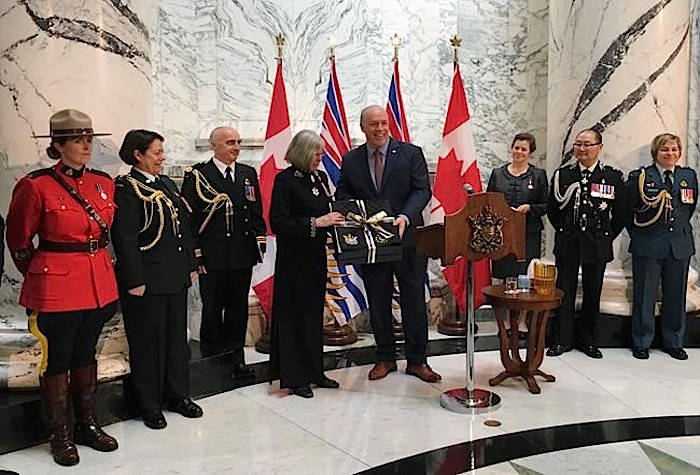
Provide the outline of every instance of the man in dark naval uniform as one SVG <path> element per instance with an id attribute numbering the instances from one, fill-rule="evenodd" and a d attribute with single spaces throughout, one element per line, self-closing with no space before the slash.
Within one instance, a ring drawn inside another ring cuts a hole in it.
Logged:
<path id="1" fill-rule="evenodd" d="M 251 376 L 252 370 L 245 366 L 243 349 L 245 341 L 248 317 L 248 302 L 253 266 L 261 261 L 265 248 L 266 229 L 262 214 L 261 198 L 256 171 L 250 166 L 236 163 L 240 150 L 240 135 L 236 129 L 229 127 L 217 127 L 211 132 L 210 141 L 214 154 L 214 158 L 185 170 L 182 193 L 192 208 L 192 226 L 195 239 L 195 255 L 199 260 L 199 282 L 203 308 L 200 333 L 200 343 L 204 355 L 228 350 L 234 353 L 234 377 Z"/>
<path id="2" fill-rule="evenodd" d="M 603 358 L 596 344 L 596 331 L 604 273 L 607 263 L 613 260 L 612 243 L 624 227 L 626 218 L 622 171 L 599 162 L 598 157 L 603 147 L 600 132 L 588 128 L 577 135 L 573 145 L 574 154 L 577 160 L 556 170 L 553 176 L 548 201 L 548 217 L 555 230 L 555 244 L 554 249 L 557 271 L 557 287 L 564 291 L 564 298 L 557 317 L 553 322 L 553 343 L 547 352 L 547 356 L 559 356 L 575 347 L 591 358 Z M 574 316 L 579 267 L 582 272 L 583 300 L 579 324 L 574 332 Z"/>

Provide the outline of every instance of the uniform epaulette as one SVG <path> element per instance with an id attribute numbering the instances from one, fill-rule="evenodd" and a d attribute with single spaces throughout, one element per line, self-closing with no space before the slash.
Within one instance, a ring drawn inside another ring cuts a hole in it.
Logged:
<path id="1" fill-rule="evenodd" d="M 612 171 L 620 172 L 621 174 L 621 170 L 611 165 L 605 164 L 603 164 L 603 168 Z"/>
<path id="2" fill-rule="evenodd" d="M 186 173 L 191 173 L 193 171 L 193 167 L 192 166 L 188 166 L 184 168 L 183 172 Z"/>
<path id="3" fill-rule="evenodd" d="M 50 173 L 51 168 L 50 167 L 48 168 L 38 169 L 27 174 L 27 177 L 33 179 Z"/>
<path id="4" fill-rule="evenodd" d="M 113 178 L 109 174 L 100 170 L 93 169 L 89 168 L 87 168 L 86 171 L 94 174 L 102 176 L 111 180 Z"/>

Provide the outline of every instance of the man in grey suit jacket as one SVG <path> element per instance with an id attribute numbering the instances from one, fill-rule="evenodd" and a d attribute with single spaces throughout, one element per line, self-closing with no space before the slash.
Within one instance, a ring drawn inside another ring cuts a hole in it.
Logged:
<path id="1" fill-rule="evenodd" d="M 371 322 L 377 346 L 377 362 L 369 374 L 369 380 L 381 379 L 391 372 L 396 371 L 395 341 L 392 329 L 392 313 L 391 309 L 394 274 L 398 280 L 403 324 L 406 341 L 407 373 L 429 382 L 437 382 L 442 378 L 430 368 L 426 361 L 425 351 L 427 340 L 427 317 L 423 295 L 423 282 L 426 266 L 426 259 L 416 255 L 414 226 L 423 224 L 421 212 L 429 201 L 431 194 L 426 162 L 421 148 L 410 144 L 392 140 L 389 135 L 388 117 L 384 109 L 376 104 L 362 110 L 360 121 L 361 128 L 366 138 L 366 143 L 347 153 L 343 159 L 341 174 L 336 193 L 337 199 L 384 199 L 390 203 L 392 215 L 397 217 L 394 223 L 402 239 L 402 258 L 399 262 L 366 264 L 361 267 L 369 302 Z"/>

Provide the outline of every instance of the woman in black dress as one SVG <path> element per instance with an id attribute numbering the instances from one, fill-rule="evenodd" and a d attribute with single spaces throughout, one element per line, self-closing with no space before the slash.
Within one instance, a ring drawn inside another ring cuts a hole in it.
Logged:
<path id="1" fill-rule="evenodd" d="M 327 388 L 338 388 L 339 384 L 325 376 L 323 372 L 322 324 L 327 275 L 327 264 L 326 243 L 329 227 L 343 222 L 343 216 L 335 212 L 328 212 L 331 199 L 326 175 L 318 169 L 324 149 L 320 138 L 315 132 L 304 130 L 295 135 L 284 158 L 292 165 L 276 176 L 272 195 L 270 213 L 270 225 L 277 238 L 277 245 L 272 316 L 272 341 L 270 379 L 280 378 L 280 388 L 290 388 L 294 394 L 307 398 L 314 397 L 309 384 Z"/>
<path id="2" fill-rule="evenodd" d="M 499 260 L 492 261 L 492 277 L 503 279 L 509 276 L 516 276 L 526 273 L 530 261 L 541 256 L 540 246 L 543 227 L 542 218 L 546 213 L 548 194 L 548 183 L 545 170 L 541 169 L 529 164 L 529 159 L 536 149 L 536 144 L 534 136 L 528 133 L 519 133 L 514 137 L 511 147 L 511 163 L 492 170 L 487 189 L 488 192 L 503 192 L 510 207 L 517 211 L 526 213 L 526 261 L 518 263 L 512 255 Z"/>

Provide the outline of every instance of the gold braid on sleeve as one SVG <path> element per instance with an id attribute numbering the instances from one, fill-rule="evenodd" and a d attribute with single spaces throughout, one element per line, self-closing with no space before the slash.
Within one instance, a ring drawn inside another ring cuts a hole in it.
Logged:
<path id="1" fill-rule="evenodd" d="M 199 235 L 203 232 L 217 210 L 223 206 L 225 207 L 225 224 L 227 233 L 231 231 L 233 222 L 233 204 L 229 196 L 225 193 L 221 193 L 211 186 L 203 175 L 197 170 L 193 168 L 192 172 L 195 178 L 195 189 L 198 196 L 206 205 L 203 211 L 209 211 L 198 231 Z"/>
<path id="2" fill-rule="evenodd" d="M 638 192 L 643 205 L 638 211 L 635 211 L 634 220 L 634 224 L 639 227 L 647 227 L 657 222 L 663 213 L 664 221 L 668 222 L 673 210 L 672 203 L 672 196 L 666 189 L 662 189 L 656 196 L 652 198 L 645 194 L 644 190 L 645 178 L 646 174 L 644 169 L 642 169 L 639 176 L 638 183 Z M 639 221 L 637 217 L 637 213 L 642 213 L 652 209 L 657 209 L 656 213 L 650 220 L 643 222 Z"/>
<path id="3" fill-rule="evenodd" d="M 170 199 L 161 190 L 157 190 L 142 183 L 130 176 L 125 177 L 132 187 L 137 197 L 143 202 L 145 219 L 144 224 L 138 233 L 141 234 L 151 226 L 154 217 L 157 211 L 159 219 L 157 234 L 153 241 L 146 245 L 140 247 L 140 251 L 146 251 L 151 249 L 160 241 L 165 224 L 164 213 L 164 206 L 167 207 L 171 218 L 173 235 L 177 236 L 179 233 L 179 223 L 177 210 Z"/>

